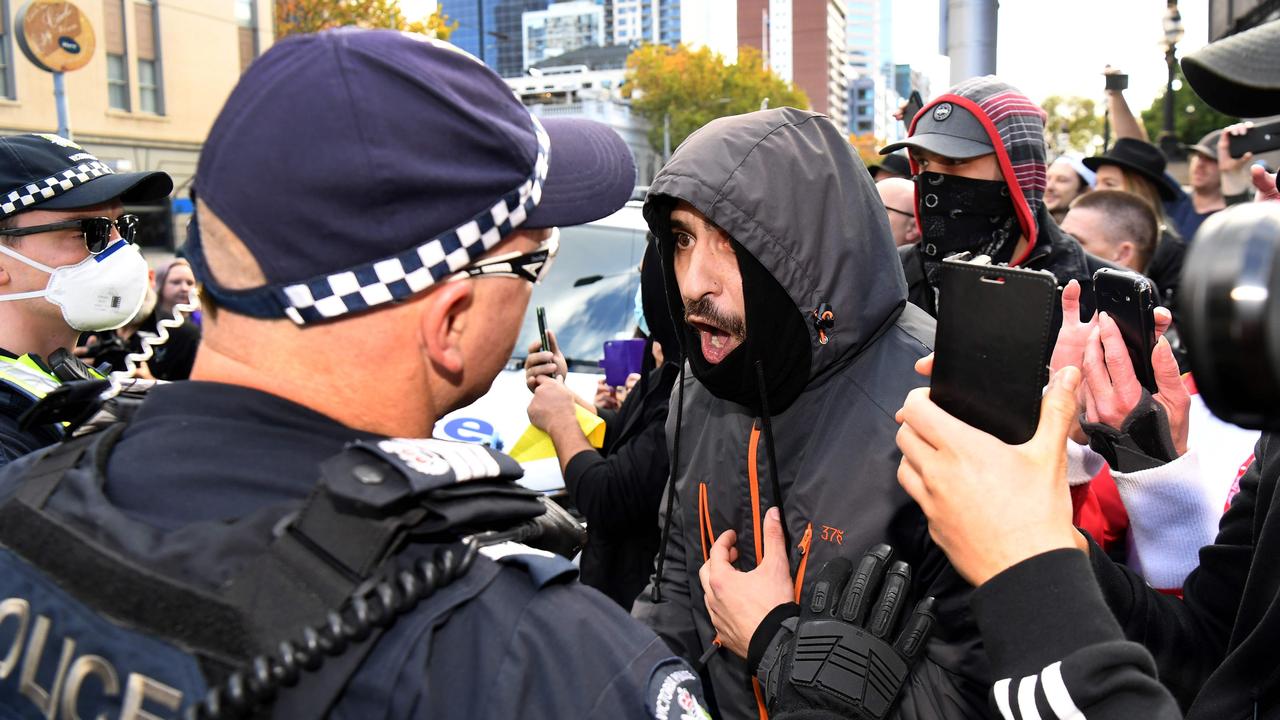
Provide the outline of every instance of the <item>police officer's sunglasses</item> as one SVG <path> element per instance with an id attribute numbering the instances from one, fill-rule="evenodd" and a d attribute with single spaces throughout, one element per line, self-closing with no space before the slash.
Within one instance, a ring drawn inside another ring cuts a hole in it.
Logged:
<path id="1" fill-rule="evenodd" d="M 84 235 L 86 246 L 90 254 L 96 255 L 104 251 L 112 242 L 112 227 L 117 228 L 121 239 L 128 243 L 132 243 L 136 236 L 140 220 L 137 215 L 126 214 L 115 220 L 105 217 L 82 218 L 41 225 L 1 230 L 0 235 L 19 237 L 54 231 L 76 229 L 81 231 Z"/>
<path id="2" fill-rule="evenodd" d="M 553 228 L 550 236 L 536 249 L 528 253 L 515 252 L 501 255 L 490 258 L 458 271 L 451 279 L 461 279 L 469 277 L 500 276 L 522 278 L 537 285 L 545 277 L 558 251 L 559 239 L 559 228 Z"/>

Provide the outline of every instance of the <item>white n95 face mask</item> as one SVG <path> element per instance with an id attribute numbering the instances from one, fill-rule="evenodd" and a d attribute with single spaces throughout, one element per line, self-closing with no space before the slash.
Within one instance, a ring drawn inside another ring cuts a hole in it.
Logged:
<path id="1" fill-rule="evenodd" d="M 0 295 L 0 302 L 41 297 L 61 308 L 65 322 L 73 329 L 90 332 L 110 330 L 121 327 L 135 316 L 145 297 L 148 284 L 148 265 L 136 246 L 120 239 L 96 255 L 90 255 L 77 264 L 53 268 L 30 259 L 0 243 L 0 252 L 34 268 L 50 274 L 50 279 L 44 290 Z"/>

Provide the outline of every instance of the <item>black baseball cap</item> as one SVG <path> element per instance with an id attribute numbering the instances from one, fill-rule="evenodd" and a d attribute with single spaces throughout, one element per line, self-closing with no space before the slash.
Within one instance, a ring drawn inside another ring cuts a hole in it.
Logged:
<path id="1" fill-rule="evenodd" d="M 1269 22 L 1209 44 L 1185 57 L 1181 62 L 1184 75 L 1196 94 L 1216 110 L 1237 117 L 1254 118 L 1280 114 L 1280 48 L 1280 19 Z"/>
<path id="2" fill-rule="evenodd" d="M 231 292 L 219 287 L 204 262 L 196 219 L 187 251 L 198 279 L 222 306 L 255 317 L 289 317 L 301 325 L 409 297 L 477 260 L 514 229 L 577 225 L 607 216 L 626 204 L 634 187 L 636 172 L 630 149 L 613 129 L 592 120 L 536 117 L 492 70 L 451 44 L 408 33 L 348 28 L 284 39 L 258 58 L 243 75 L 214 124 L 201 154 L 195 182 L 202 202 L 247 246 L 268 281 L 264 287 Z"/>
<path id="3" fill-rule="evenodd" d="M 153 202 L 167 197 L 174 187 L 169 174 L 160 171 L 148 172 L 116 173 L 107 165 L 76 143 L 54 134 L 24 134 L 0 137 L 0 218 L 5 218 L 29 209 L 66 210 L 93 206 L 119 199 L 126 204 Z"/>
<path id="4" fill-rule="evenodd" d="M 880 154 L 886 155 L 902 148 L 925 150 L 946 157 L 960 160 L 977 157 L 996 152 L 987 131 L 977 117 L 964 107 L 948 102 L 942 102 L 921 112 L 911 136 L 905 140 L 887 145 L 880 150 Z"/>

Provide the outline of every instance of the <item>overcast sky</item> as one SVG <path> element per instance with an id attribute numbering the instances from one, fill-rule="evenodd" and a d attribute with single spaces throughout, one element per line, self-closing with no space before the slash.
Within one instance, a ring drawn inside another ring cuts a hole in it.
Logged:
<path id="1" fill-rule="evenodd" d="M 1135 110 L 1147 107 L 1163 90 L 1167 72 L 1160 40 L 1163 36 L 1162 21 L 1166 5 L 1163 0 L 1070 0 L 1062 3 L 1043 0 L 1001 0 L 999 14 L 997 49 L 997 74 L 1038 102 L 1053 94 L 1099 97 L 1103 81 L 1099 75 L 1106 64 L 1118 66 L 1130 75 L 1129 101 Z M 938 14 L 939 0 L 894 0 L 893 53 L 896 61 L 933 68 L 932 77 L 941 77 L 942 86 L 932 88 L 935 94 L 946 87 L 945 62 L 937 62 Z M 1207 0 L 1179 0 L 1186 35 L 1179 45 L 1179 57 L 1206 44 L 1208 20 Z"/>

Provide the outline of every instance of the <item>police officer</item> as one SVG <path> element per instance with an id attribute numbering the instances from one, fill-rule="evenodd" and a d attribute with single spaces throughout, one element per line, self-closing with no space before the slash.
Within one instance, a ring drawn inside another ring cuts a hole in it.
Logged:
<path id="1" fill-rule="evenodd" d="M 63 428 L 53 423 L 20 430 L 18 417 L 62 381 L 92 372 L 69 354 L 81 331 L 109 330 L 125 324 L 138 311 L 147 290 L 147 265 L 133 244 L 138 218 L 124 214 L 123 203 L 150 202 L 165 198 L 172 191 L 172 180 L 163 172 L 117 173 L 77 144 L 55 135 L 27 134 L 0 138 L 0 465 L 59 440 Z"/>
<path id="2" fill-rule="evenodd" d="M 278 43 L 247 70 L 211 130 L 197 170 L 199 201 L 186 248 L 203 293 L 204 340 L 189 382 L 156 386 L 135 409 L 114 409 L 120 420 L 13 463 L 0 476 L 0 705 L 23 717 L 176 717 L 194 709 L 204 717 L 272 710 L 279 717 L 704 717 L 697 676 L 657 638 L 601 595 L 572 582 L 573 566 L 557 554 L 515 543 L 545 514 L 540 497 L 513 484 L 519 465 L 482 447 L 429 439 L 437 418 L 480 397 L 510 357 L 532 288 L 556 254 L 557 226 L 585 223 L 616 211 L 630 196 L 636 172 L 626 144 L 607 126 L 580 120 L 537 120 L 491 70 L 450 45 L 403 33 L 351 29 L 291 38 Z"/>

